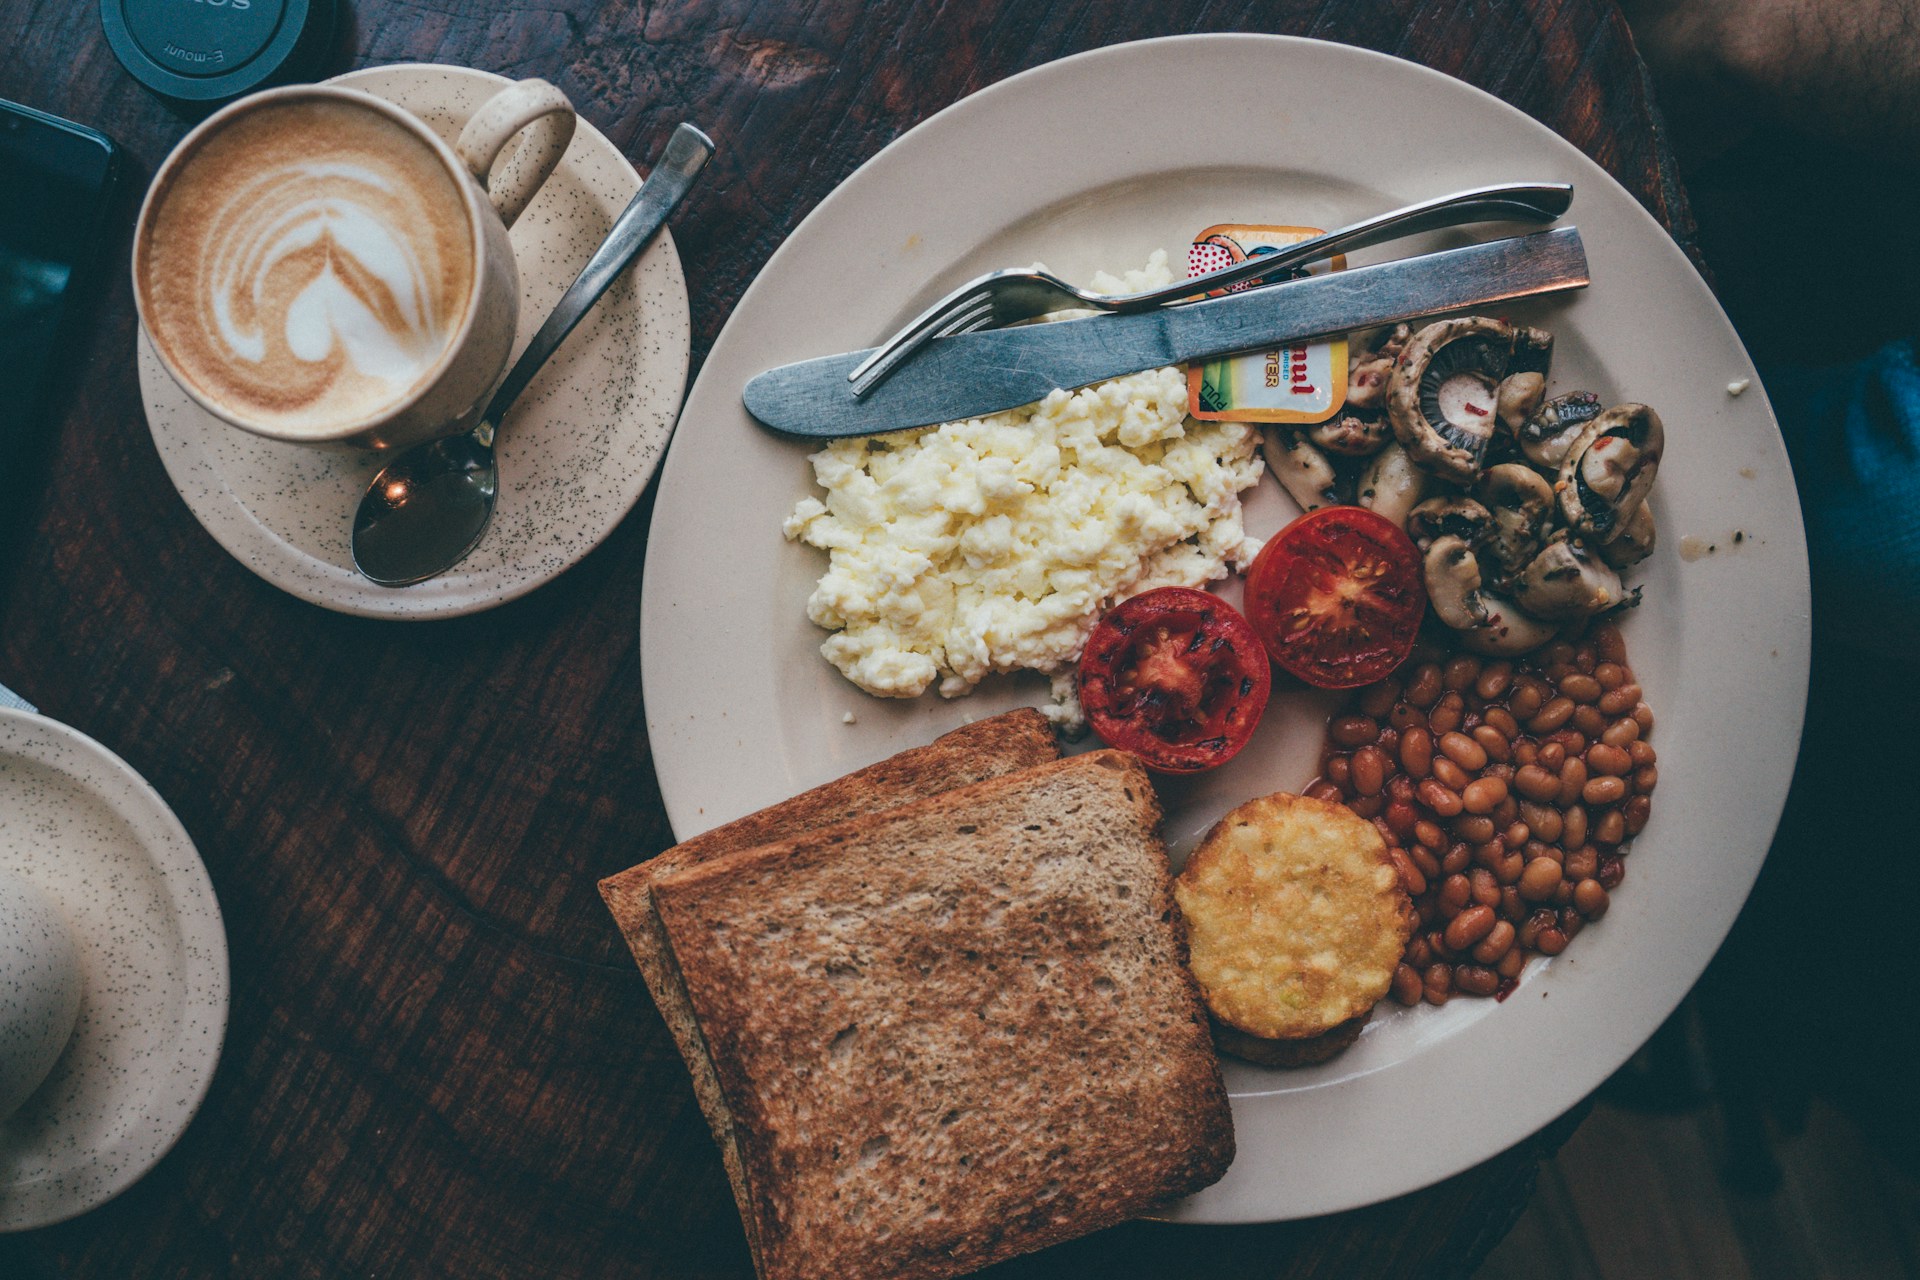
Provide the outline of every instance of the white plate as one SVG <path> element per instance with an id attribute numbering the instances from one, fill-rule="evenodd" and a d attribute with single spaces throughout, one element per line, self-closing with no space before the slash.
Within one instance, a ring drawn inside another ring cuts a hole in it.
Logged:
<path id="1" fill-rule="evenodd" d="M 158 794 L 127 764 L 82 733 L 37 715 L 0 708 L 0 866 L 26 878 L 54 899 L 67 916 L 82 955 L 84 988 L 78 1028 L 51 1075 L 15 1115 L 0 1123 L 0 1231 L 24 1230 L 63 1221 L 104 1203 L 139 1179 L 172 1148 L 205 1098 L 226 1034 L 229 998 L 228 952 L 221 914 L 206 871 L 186 832 Z"/>
<path id="2" fill-rule="evenodd" d="M 646 566 L 642 632 L 648 729 L 668 814 L 682 839 L 972 719 L 1045 696 L 1039 680 L 993 682 L 968 700 L 885 702 L 862 695 L 823 660 L 803 606 L 826 556 L 781 540 L 780 521 L 811 487 L 806 445 L 775 438 L 749 420 L 738 397 L 748 377 L 772 365 L 873 343 L 941 292 L 985 269 L 1042 260 L 1073 278 L 1141 263 L 1154 247 L 1180 255 L 1194 232 L 1216 222 L 1326 225 L 1459 188 L 1507 180 L 1571 180 L 1595 284 L 1579 295 L 1512 310 L 1557 334 L 1552 386 L 1653 403 L 1667 424 L 1668 449 L 1655 493 L 1660 549 L 1636 574 L 1650 602 L 1625 623 L 1632 659 L 1659 717 L 1660 793 L 1612 913 L 1552 965 L 1538 965 L 1511 999 L 1402 1010 L 1386 1004 L 1357 1046 L 1326 1066 L 1291 1073 L 1227 1062 L 1240 1153 L 1225 1179 L 1182 1204 L 1176 1216 L 1206 1222 L 1262 1221 L 1334 1212 L 1407 1192 L 1464 1169 L 1526 1136 L 1583 1097 L 1650 1035 L 1704 969 L 1757 874 L 1782 804 L 1798 740 L 1808 667 L 1808 592 L 1804 542 L 1787 458 L 1760 384 L 1734 399 L 1727 383 L 1756 375 L 1725 317 L 1679 248 L 1627 192 L 1569 144 L 1518 111 L 1448 76 L 1361 49 L 1286 37 L 1193 36 L 1105 48 L 1010 78 L 931 118 L 865 165 L 797 228 L 742 299 L 704 366 L 662 476 Z M 1170 841 L 1181 855 L 1226 808 L 1258 794 L 1300 788 L 1314 773 L 1327 701 L 1282 692 L 1246 752 L 1210 776 L 1163 786 Z M 1269 479 L 1248 500 L 1249 531 L 1270 534 L 1295 511 Z M 1683 534 L 1717 544 L 1717 554 L 1684 561 Z"/>
<path id="3" fill-rule="evenodd" d="M 270 442 L 229 426 L 196 405 L 169 377 L 143 334 L 139 339 L 140 382 L 153 437 L 172 482 L 206 530 L 241 563 L 281 589 L 326 608 L 366 616 L 424 619 L 472 613 L 514 600 L 560 575 L 600 543 L 623 519 L 648 484 L 671 434 L 686 381 L 691 325 L 683 274 L 672 236 L 664 229 L 537 377 L 506 423 L 498 446 L 502 484 L 498 507 L 481 543 L 462 565 L 428 582 L 401 589 L 379 587 L 355 573 L 348 540 L 352 516 L 369 481 L 387 459 L 370 452 Z M 604 135 L 582 118 L 564 160 L 510 232 L 522 281 L 516 352 L 527 341 L 641 184 L 635 169 Z M 419 115 L 450 143 L 475 108 L 509 80 L 479 70 L 427 64 L 403 64 L 355 71 L 332 80 L 388 99 Z"/>

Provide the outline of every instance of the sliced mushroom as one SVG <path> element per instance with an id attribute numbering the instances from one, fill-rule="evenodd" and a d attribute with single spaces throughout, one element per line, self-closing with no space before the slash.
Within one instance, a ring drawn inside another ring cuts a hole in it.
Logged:
<path id="1" fill-rule="evenodd" d="M 1566 620 L 1588 617 L 1620 604 L 1625 594 L 1618 573 L 1588 548 L 1563 536 L 1550 543 L 1520 573 L 1515 594 L 1520 605 L 1535 617 L 1548 620 Z"/>
<path id="2" fill-rule="evenodd" d="M 1439 476 L 1470 485 L 1480 469 L 1497 425 L 1497 388 L 1510 363 L 1516 331 L 1501 322 L 1483 316 L 1442 320 L 1415 333 L 1396 363 L 1388 397 L 1388 413 L 1396 436 L 1416 462 Z"/>
<path id="3" fill-rule="evenodd" d="M 1624 530 L 1653 485 L 1664 444 L 1664 430 L 1658 415 L 1645 404 L 1627 403 L 1606 410 L 1586 426 L 1563 460 L 1555 486 L 1565 523 L 1577 535 L 1598 543 L 1609 542 Z"/>
<path id="4" fill-rule="evenodd" d="M 1364 415 L 1344 410 L 1330 420 L 1312 425 L 1306 430 L 1309 441 L 1323 451 L 1351 457 L 1368 456 L 1378 452 L 1391 437 L 1391 429 L 1383 414 Z"/>
<path id="5" fill-rule="evenodd" d="M 1512 578 L 1539 552 L 1550 531 L 1554 497 L 1552 487 L 1544 478 L 1522 463 L 1504 463 L 1488 469 L 1478 489 L 1481 501 L 1491 513 L 1491 525 L 1484 550 L 1502 578 Z"/>
<path id="6" fill-rule="evenodd" d="M 1358 503 L 1404 528 L 1411 511 L 1421 500 L 1429 482 L 1428 474 L 1415 465 L 1404 449 L 1395 441 L 1387 444 L 1373 459 L 1361 476 L 1358 485 Z"/>
<path id="7" fill-rule="evenodd" d="M 1530 326 L 1515 326 L 1513 332 L 1512 353 L 1508 367 L 1509 372 L 1533 372 L 1545 376 L 1550 366 L 1554 340 L 1550 331 Z"/>
<path id="8" fill-rule="evenodd" d="M 1428 548 L 1441 537 L 1452 536 L 1476 546 L 1492 528 L 1493 516 L 1480 502 L 1466 496 L 1441 496 L 1424 500 L 1410 512 L 1405 524 L 1408 533 L 1419 548 Z"/>
<path id="9" fill-rule="evenodd" d="M 1348 409 L 1370 411 L 1381 407 L 1386 396 L 1395 361 L 1411 336 L 1411 330 L 1405 323 L 1387 329 L 1379 329 L 1350 341 L 1348 386 L 1345 402 Z"/>
<path id="10" fill-rule="evenodd" d="M 1643 502 L 1627 521 L 1623 530 L 1612 540 L 1602 544 L 1599 550 L 1600 557 L 1615 569 L 1625 569 L 1647 558 L 1655 547 L 1655 523 L 1650 500 Z"/>
<path id="11" fill-rule="evenodd" d="M 1466 630 L 1487 621 L 1487 612 L 1481 598 L 1482 579 L 1477 559 L 1469 542 L 1456 534 L 1446 534 L 1434 539 L 1428 548 L 1423 561 L 1424 577 L 1429 600 L 1437 616 L 1448 626 L 1457 630 Z"/>
<path id="12" fill-rule="evenodd" d="M 1470 650 L 1488 656 L 1514 656 L 1535 650 L 1548 643 L 1558 633 L 1558 627 L 1533 617 L 1512 603 L 1494 594 L 1483 592 L 1480 599 L 1487 614 L 1486 622 L 1460 633 L 1463 645 Z"/>
<path id="13" fill-rule="evenodd" d="M 1600 398 L 1589 392 L 1573 392 L 1547 401 L 1515 431 L 1523 453 L 1537 466 L 1557 469 L 1580 433 L 1601 411 Z"/>
<path id="14" fill-rule="evenodd" d="M 1305 438 L 1298 428 L 1282 424 L 1269 424 L 1264 431 L 1263 452 L 1267 465 L 1281 485 L 1306 513 L 1341 502 L 1339 478 L 1325 455 Z"/>
<path id="15" fill-rule="evenodd" d="M 1496 390 L 1496 411 L 1501 423 L 1516 434 L 1539 409 L 1544 395 L 1545 379 L 1543 374 L 1531 371 L 1511 374 L 1501 381 Z"/>

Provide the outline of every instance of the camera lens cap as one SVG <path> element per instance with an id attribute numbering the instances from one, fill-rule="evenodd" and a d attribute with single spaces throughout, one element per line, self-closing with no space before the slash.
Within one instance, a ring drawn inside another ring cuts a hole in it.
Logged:
<path id="1" fill-rule="evenodd" d="M 314 72 L 332 40 L 336 13 L 336 0 L 101 0 L 101 17 L 109 45 L 123 66 L 140 82 L 158 94 L 183 103 L 214 105 L 274 83 L 298 80 Z"/>

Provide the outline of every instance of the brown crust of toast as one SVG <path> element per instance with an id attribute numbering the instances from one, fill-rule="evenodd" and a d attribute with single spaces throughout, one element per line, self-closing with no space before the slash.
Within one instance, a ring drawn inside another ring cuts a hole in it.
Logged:
<path id="1" fill-rule="evenodd" d="M 729 854 L 660 876 L 652 893 L 736 1128 L 764 1280 L 880 1275 L 925 1280 L 953 1276 L 1119 1222 L 1218 1180 L 1233 1156 L 1231 1115 L 1198 988 L 1191 975 L 1150 779 L 1135 757 L 1109 750 L 1032 768 L 763 848 Z"/>
<path id="2" fill-rule="evenodd" d="M 733 1121 L 710 1063 L 708 1052 L 652 902 L 652 885 L 657 877 L 734 851 L 790 837 L 1058 758 L 1059 748 L 1049 724 L 1036 709 L 1021 708 L 954 729 L 926 745 L 904 751 L 875 764 L 682 842 L 651 860 L 600 881 L 598 886 L 688 1067 L 699 1103 L 719 1146 L 753 1249 L 757 1255 L 749 1188 L 739 1156 Z"/>

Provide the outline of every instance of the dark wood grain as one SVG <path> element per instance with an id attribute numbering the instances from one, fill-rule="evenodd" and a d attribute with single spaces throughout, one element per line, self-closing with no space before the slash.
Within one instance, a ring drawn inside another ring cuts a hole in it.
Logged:
<path id="1" fill-rule="evenodd" d="M 207 861 L 231 934 L 234 1000 L 226 1053 L 203 1111 L 176 1150 L 136 1189 L 79 1221 L 0 1242 L 0 1273 L 81 1276 L 742 1276 L 748 1268 L 740 1227 L 683 1068 L 593 887 L 596 880 L 670 844 L 645 733 L 636 632 L 649 501 L 575 571 L 519 603 L 468 620 L 402 625 L 335 616 L 277 592 L 228 557 L 194 521 L 165 477 L 142 417 L 134 372 L 134 320 L 123 267 L 137 190 L 188 124 L 127 78 L 108 53 L 91 5 L 0 3 L 0 94 L 104 128 L 128 149 L 132 180 L 116 216 L 110 271 L 76 349 L 48 465 L 32 490 L 23 549 L 0 569 L 0 680 L 125 756 L 174 806 Z M 644 162 L 684 117 L 721 140 L 721 154 L 674 227 L 692 291 L 696 365 L 754 273 L 802 216 L 868 156 L 920 120 L 981 86 L 1059 56 L 1122 40 L 1187 31 L 1276 30 L 1366 45 L 1442 68 L 1509 100 L 1577 143 L 1688 244 L 1692 227 L 1626 27 L 1607 0 L 1300 0 L 1290 3 L 889 0 L 558 0 L 526 8 L 461 0 L 357 0 L 336 66 L 439 60 L 552 79 L 630 155 Z M 1556 1131 L 1429 1190 L 1351 1214 L 1270 1228 L 1208 1231 L 1136 1224 L 1007 1268 L 1007 1275 L 1462 1276 L 1510 1224 Z M 1407 1100 L 1407 1143 L 1420 1142 L 1419 1104 Z"/>

